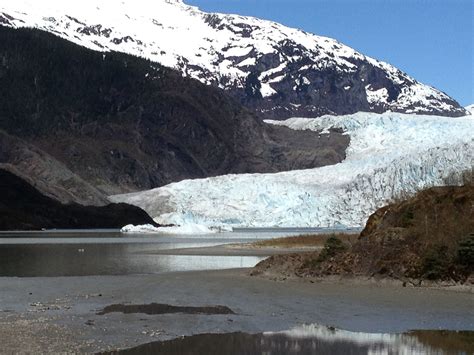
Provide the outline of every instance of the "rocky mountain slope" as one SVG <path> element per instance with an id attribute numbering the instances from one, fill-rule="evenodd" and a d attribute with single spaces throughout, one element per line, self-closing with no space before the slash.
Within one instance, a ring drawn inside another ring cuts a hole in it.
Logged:
<path id="1" fill-rule="evenodd" d="M 176 69 L 186 76 L 197 79 L 206 84 L 224 89 L 250 108 L 267 117 L 279 119 L 297 116 L 314 117 L 326 114 L 346 114 L 361 111 L 384 112 L 388 110 L 396 112 L 453 116 L 462 116 L 467 113 L 457 102 L 442 92 L 421 83 L 394 67 L 366 56 L 330 38 L 318 36 L 272 22 L 244 16 L 206 13 L 179 0 L 124 0 L 117 2 L 102 0 L 85 0 L 78 2 L 59 2 L 55 0 L 7 0 L 0 3 L 0 25 L 14 28 L 29 27 L 45 30 L 70 41 L 106 54 L 112 50 L 137 55 Z"/>
<path id="2" fill-rule="evenodd" d="M 49 155 L 78 177 L 67 190 L 80 189 L 87 195 L 93 194 L 91 186 L 103 193 L 114 194 L 151 188 L 188 178 L 204 177 L 230 173 L 272 172 L 306 168 L 337 163 L 344 158 L 349 138 L 335 131 L 330 135 L 321 136 L 314 132 L 296 132 L 285 127 L 269 127 L 221 90 L 181 76 L 178 72 L 130 55 L 115 53 L 104 54 L 87 49 L 39 30 L 0 28 L 0 129 Z M 40 162 L 25 165 L 24 154 L 3 140 L 1 145 L 10 151 L 1 163 L 17 162 L 24 167 L 23 173 L 30 173 Z M 57 175 L 70 174 L 64 171 Z"/>
<path id="3" fill-rule="evenodd" d="M 42 150 L 16 137 L 14 137 L 0 130 L 0 168 L 16 175 L 26 181 L 33 186 L 43 194 L 62 203 L 69 203 L 74 202 L 85 205 L 105 205 L 109 203 L 107 197 L 90 184 L 75 174 L 64 165 Z"/>
<path id="4" fill-rule="evenodd" d="M 57 201 L 42 194 L 26 181 L 5 170 L 0 169 L 0 230 L 39 230 L 43 228 L 49 229 L 54 228 L 58 229 L 119 228 L 128 223 L 137 224 L 155 223 L 144 211 L 137 207 L 124 204 L 110 204 L 102 207 L 90 206 L 84 206 L 77 204 L 62 204 Z"/>
<path id="5" fill-rule="evenodd" d="M 460 184 L 462 171 L 474 169 L 474 121 L 471 116 L 456 118 L 388 113 L 381 114 L 359 113 L 346 116 L 326 116 L 314 119 L 295 118 L 284 121 L 272 121 L 268 123 L 286 126 L 296 130 L 315 130 L 323 135 L 333 129 L 339 129 L 351 137 L 346 159 L 340 164 L 312 169 L 271 174 L 226 175 L 213 178 L 183 181 L 152 190 L 112 197 L 115 202 L 124 202 L 143 207 L 158 223 L 220 225 L 267 227 L 331 227 L 341 225 L 355 227 L 364 225 L 370 214 L 393 199 L 408 196 L 424 188 L 449 184 Z"/>

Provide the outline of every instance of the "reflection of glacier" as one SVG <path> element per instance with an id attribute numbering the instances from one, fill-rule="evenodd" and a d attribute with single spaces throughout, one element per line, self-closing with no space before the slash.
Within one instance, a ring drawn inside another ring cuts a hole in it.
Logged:
<path id="1" fill-rule="evenodd" d="M 315 349 L 321 348 L 321 343 L 344 344 L 351 344 L 351 350 L 355 353 L 380 354 L 440 354 L 445 353 L 440 349 L 434 348 L 427 344 L 422 343 L 415 334 L 393 334 L 353 332 L 331 328 L 319 325 L 303 325 L 288 331 L 278 332 L 268 332 L 263 334 L 264 337 L 273 338 L 284 335 L 287 342 L 293 342 L 293 348 L 298 348 L 298 341 L 303 342 L 313 341 Z"/>
<path id="2" fill-rule="evenodd" d="M 189 255 L 159 255 L 157 256 L 147 256 L 147 267 L 154 272 L 196 271 L 209 270 L 217 270 L 241 268 L 252 268 L 266 257 L 248 256 L 211 256 Z"/>
<path id="3" fill-rule="evenodd" d="M 380 114 L 359 113 L 346 116 L 326 116 L 316 119 L 293 118 L 282 122 L 267 122 L 273 124 L 285 125 L 293 129 L 311 129 L 325 134 L 329 128 L 339 128 L 351 135 L 351 141 L 346 160 L 340 164 L 314 169 L 273 174 L 256 174 L 230 175 L 198 180 L 188 180 L 143 192 L 112 197 L 112 201 L 122 201 L 137 205 L 145 209 L 160 223 L 217 225 L 228 224 L 236 226 L 360 226 L 374 210 L 396 197 L 427 187 L 444 184 L 446 177 L 474 167 L 474 119 L 470 116 L 455 119 L 442 117 L 406 115 L 392 113 Z"/>

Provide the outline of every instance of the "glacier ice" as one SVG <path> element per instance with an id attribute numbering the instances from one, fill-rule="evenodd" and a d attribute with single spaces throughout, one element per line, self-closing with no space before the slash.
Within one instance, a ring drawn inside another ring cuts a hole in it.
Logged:
<path id="1" fill-rule="evenodd" d="M 161 234 L 184 235 L 200 235 L 213 234 L 218 232 L 218 230 L 214 228 L 210 228 L 203 225 L 191 224 L 187 224 L 182 226 L 160 227 L 156 227 L 150 224 L 145 225 L 128 225 L 124 226 L 121 230 L 122 233 L 143 234 Z"/>
<path id="2" fill-rule="evenodd" d="M 204 179 L 186 180 L 152 190 L 123 195 L 111 196 L 111 201 L 130 203 L 144 208 L 158 223 L 184 225 L 191 223 L 209 226 L 286 227 L 335 227 L 340 226 L 355 227 L 362 226 L 373 211 L 395 198 L 411 194 L 423 188 L 445 184 L 446 177 L 474 167 L 474 116 L 455 118 L 402 114 L 389 112 L 383 114 L 361 113 L 344 116 L 324 116 L 316 119 L 292 118 L 285 121 L 265 121 L 269 124 L 283 125 L 296 130 L 310 129 L 324 134 L 333 128 L 341 129 L 352 138 L 343 163 L 314 169 L 294 171 L 272 174 L 254 174 L 228 175 Z"/>

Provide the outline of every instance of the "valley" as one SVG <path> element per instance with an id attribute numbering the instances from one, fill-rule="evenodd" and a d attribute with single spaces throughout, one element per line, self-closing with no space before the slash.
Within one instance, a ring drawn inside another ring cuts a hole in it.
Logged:
<path id="1" fill-rule="evenodd" d="M 334 2 L 271 2 L 267 17 L 285 14 L 281 23 L 250 16 L 260 3 L 253 3 L 241 15 L 205 11 L 182 0 L 84 0 L 80 2 L 5 0 L 0 3 L 0 354 L 38 354 L 61 353 L 123 354 L 467 354 L 474 353 L 473 271 L 474 263 L 474 119 L 469 72 L 460 80 L 469 46 L 464 45 L 463 2 L 436 4 L 390 23 L 387 19 L 418 3 L 354 1 L 343 10 Z M 351 47 L 335 39 L 310 32 L 326 33 L 342 20 L 334 34 L 349 35 Z M 294 19 L 297 5 L 313 17 L 310 24 Z M 366 38 L 361 34 L 376 23 L 382 24 Z M 371 57 L 377 52 L 398 66 Z M 282 23 L 297 23 L 299 28 L 290 28 Z M 325 19 L 324 6 L 333 14 Z"/>

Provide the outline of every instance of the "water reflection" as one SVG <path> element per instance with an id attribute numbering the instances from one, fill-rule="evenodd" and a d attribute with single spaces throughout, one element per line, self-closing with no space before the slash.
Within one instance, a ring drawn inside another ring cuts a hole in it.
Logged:
<path id="1" fill-rule="evenodd" d="M 185 248 L 211 246 L 216 243 L 189 243 L 156 245 L 156 243 L 150 244 L 90 244 L 80 245 L 76 244 L 0 245 L 0 276 L 34 277 L 43 276 L 76 276 L 146 274 L 175 271 L 183 271 L 236 268 L 241 267 L 252 267 L 262 260 L 262 257 L 241 256 L 196 256 L 174 255 L 154 255 L 150 252 L 160 249 L 179 247 Z"/>
<path id="2" fill-rule="evenodd" d="M 308 325 L 296 328 L 291 331 L 255 334 L 238 333 L 220 334 L 205 334 L 179 338 L 173 340 L 146 344 L 133 348 L 109 353 L 112 354 L 207 354 L 211 355 L 224 354 L 362 354 L 472 354 L 474 350 L 474 332 L 426 331 L 419 331 L 403 334 L 373 334 L 347 331 L 315 325 Z"/>
<path id="3" fill-rule="evenodd" d="M 324 231 L 309 229 L 254 229 L 248 229 L 234 232 L 195 236 L 191 235 L 142 235 L 123 234 L 116 230 L 62 230 L 29 232 L 0 232 L 0 276 L 34 277 L 39 276 L 76 276 L 144 274 L 175 271 L 202 270 L 234 268 L 255 266 L 264 257 L 244 256 L 214 256 L 154 255 L 154 251 L 185 248 L 209 247 L 231 243 L 248 243 L 261 240 L 298 234 L 313 233 Z"/>

